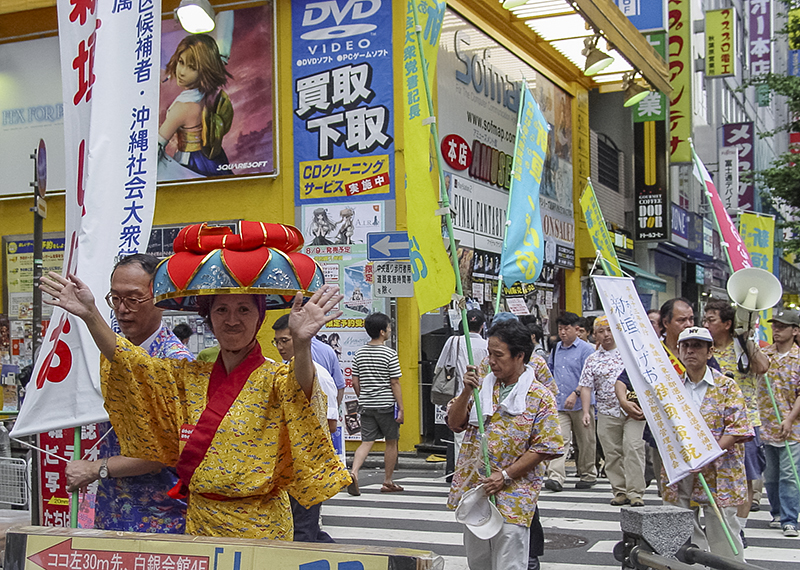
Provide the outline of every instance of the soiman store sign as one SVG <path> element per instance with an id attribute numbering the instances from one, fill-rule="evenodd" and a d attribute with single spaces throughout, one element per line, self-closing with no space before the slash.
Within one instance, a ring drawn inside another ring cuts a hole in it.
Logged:
<path id="1" fill-rule="evenodd" d="M 357 200 L 389 199 L 394 197 L 394 137 L 392 41 L 392 6 L 389 0 L 341 0 L 313 1 L 292 1 L 292 40 L 294 161 L 296 165 L 296 201 L 305 203 Z"/>

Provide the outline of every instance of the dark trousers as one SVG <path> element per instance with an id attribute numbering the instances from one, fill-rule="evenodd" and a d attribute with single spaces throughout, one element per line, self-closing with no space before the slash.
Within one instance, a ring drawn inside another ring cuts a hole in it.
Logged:
<path id="1" fill-rule="evenodd" d="M 539 510 L 537 505 L 530 528 L 530 538 L 529 557 L 533 558 L 541 556 L 544 554 L 544 535 L 543 528 L 541 524 Z"/>
<path id="2" fill-rule="evenodd" d="M 335 541 L 325 532 L 321 530 L 319 524 L 321 507 L 321 503 L 314 505 L 307 509 L 302 506 L 294 498 L 290 496 L 290 500 L 294 527 L 294 541 L 301 542 L 334 543 Z"/>

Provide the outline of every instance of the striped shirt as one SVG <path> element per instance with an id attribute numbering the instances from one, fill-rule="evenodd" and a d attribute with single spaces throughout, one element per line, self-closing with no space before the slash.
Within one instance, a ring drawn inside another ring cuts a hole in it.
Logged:
<path id="1" fill-rule="evenodd" d="M 390 407 L 395 405 L 395 400 L 391 388 L 391 378 L 401 378 L 402 374 L 396 351 L 384 345 L 376 345 L 366 344 L 356 352 L 352 365 L 352 375 L 358 379 L 360 389 L 359 400 L 359 405 L 365 408 L 373 409 Z"/>

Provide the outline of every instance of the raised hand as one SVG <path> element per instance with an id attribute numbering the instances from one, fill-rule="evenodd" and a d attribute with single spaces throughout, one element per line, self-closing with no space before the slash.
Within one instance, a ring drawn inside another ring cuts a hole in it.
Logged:
<path id="1" fill-rule="evenodd" d="M 96 310 L 94 297 L 88 286 L 73 274 L 69 274 L 67 279 L 55 272 L 49 272 L 47 276 L 42 276 L 39 285 L 41 291 L 53 297 L 52 301 L 43 297 L 43 302 L 49 305 L 60 307 L 84 320 L 93 314 Z"/>
<path id="2" fill-rule="evenodd" d="M 324 286 L 317 290 L 307 303 L 303 304 L 303 296 L 300 292 L 295 296 L 289 318 L 289 328 L 294 342 L 309 342 L 319 331 L 327 323 L 343 314 L 341 310 L 336 310 L 328 314 L 344 298 L 339 294 L 339 286 Z"/>

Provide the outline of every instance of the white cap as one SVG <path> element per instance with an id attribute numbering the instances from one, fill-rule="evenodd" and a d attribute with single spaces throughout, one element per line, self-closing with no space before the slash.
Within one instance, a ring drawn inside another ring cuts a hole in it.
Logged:
<path id="1" fill-rule="evenodd" d="M 701 327 L 689 327 L 681 332 L 679 336 L 678 343 L 688 340 L 694 339 L 706 341 L 713 344 L 713 339 L 711 334 L 708 329 Z"/>
<path id="2" fill-rule="evenodd" d="M 489 498 L 482 485 L 481 485 L 464 493 L 455 512 L 456 520 L 465 525 L 478 539 L 489 540 L 499 533 L 504 523 L 504 518 Z"/>

